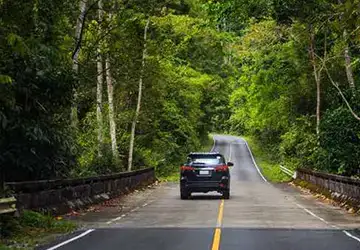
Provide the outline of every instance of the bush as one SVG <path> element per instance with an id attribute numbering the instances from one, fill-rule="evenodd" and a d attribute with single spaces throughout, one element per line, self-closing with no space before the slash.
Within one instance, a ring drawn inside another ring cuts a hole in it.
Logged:
<path id="1" fill-rule="evenodd" d="M 45 228 L 50 228 L 52 225 L 54 221 L 54 220 L 52 217 L 44 215 L 41 214 L 33 211 L 24 211 L 22 215 L 19 219 L 20 225 L 26 227 Z"/>
<path id="2" fill-rule="evenodd" d="M 355 119 L 345 107 L 341 107 L 334 110 L 328 110 L 323 116 L 320 129 L 320 144 L 321 150 L 319 150 L 317 164 L 321 170 L 350 176 L 358 174 L 360 163 L 360 138 L 359 140 L 360 123 Z"/>
<path id="3" fill-rule="evenodd" d="M 12 216 L 10 215 L 1 215 L 0 218 L 0 238 L 3 237 L 8 238 L 6 237 L 11 237 L 13 234 L 17 233 L 20 229 L 20 225 L 19 221 Z"/>
<path id="4" fill-rule="evenodd" d="M 291 168 L 304 167 L 311 167 L 315 165 L 316 152 L 319 152 L 317 146 L 317 140 L 313 125 L 310 117 L 303 117 L 298 119 L 296 124 L 289 128 L 287 132 L 283 135 L 281 137 L 282 140 L 280 144 L 280 155 L 283 162 L 286 166 Z"/>
<path id="5" fill-rule="evenodd" d="M 63 220 L 58 220 L 54 218 L 49 215 L 44 215 L 40 213 L 32 211 L 25 210 L 18 218 L 9 215 L 0 217 L 0 236 L 5 238 L 18 237 L 22 237 L 32 235 L 32 233 L 39 231 L 46 232 L 54 233 L 63 232 L 68 232 L 75 229 L 75 225 L 71 222 Z"/>

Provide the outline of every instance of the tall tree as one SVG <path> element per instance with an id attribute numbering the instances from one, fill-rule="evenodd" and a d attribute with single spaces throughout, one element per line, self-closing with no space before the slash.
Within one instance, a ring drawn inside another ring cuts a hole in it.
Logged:
<path id="1" fill-rule="evenodd" d="M 341 13 L 339 19 L 339 26 L 343 28 L 343 34 L 342 34 L 344 42 L 344 62 L 348 83 L 353 95 L 355 95 L 355 90 L 356 92 L 355 85 L 355 81 L 353 76 L 353 72 L 351 64 L 351 58 L 350 54 L 349 41 L 347 29 L 346 25 L 342 25 L 342 24 L 344 17 L 344 13 Z M 343 6 L 344 4 L 342 0 L 338 0 L 338 2 L 339 6 Z M 345 9 L 345 11 L 342 12 L 346 12 L 346 7 Z M 352 5 L 351 3 L 350 6 Z"/>
<path id="2" fill-rule="evenodd" d="M 117 161 L 118 157 L 117 145 L 116 132 L 115 111 L 114 104 L 114 100 L 113 79 L 111 73 L 111 65 L 109 55 L 107 55 L 106 60 L 106 74 L 107 88 L 108 94 L 109 118 L 110 134 L 111 142 L 112 154 L 115 161 Z"/>
<path id="3" fill-rule="evenodd" d="M 106 72 L 107 91 L 108 97 L 108 103 L 109 111 L 108 109 L 109 124 L 110 130 L 109 130 L 111 141 L 112 154 L 113 156 L 114 162 L 118 162 L 118 152 L 117 147 L 116 128 L 115 113 L 114 100 L 114 91 L 113 80 L 111 72 L 112 68 L 111 67 L 110 57 L 111 53 L 112 52 L 108 51 L 105 62 Z M 113 21 L 113 15 L 112 13 L 114 6 L 111 6 L 110 11 L 108 15 L 108 20 L 110 28 L 110 29 L 115 25 L 112 25 Z M 110 42 L 108 40 L 106 43 L 108 48 L 109 47 L 108 43 Z"/>
<path id="4" fill-rule="evenodd" d="M 316 133 L 319 137 L 320 132 L 320 128 L 321 110 L 321 80 L 323 67 L 318 65 L 317 60 L 315 49 L 316 44 L 314 31 L 311 25 L 310 30 L 309 50 L 310 60 L 311 64 L 313 68 L 313 74 L 315 79 L 316 87 Z"/>
<path id="5" fill-rule="evenodd" d="M 75 34 L 75 47 L 72 56 L 73 65 L 73 69 L 76 75 L 78 75 L 79 67 L 79 57 L 81 45 L 82 37 L 85 21 L 86 10 L 88 2 L 88 0 L 80 0 L 79 3 L 79 16 L 77 20 Z M 71 120 L 73 127 L 77 127 L 78 121 L 78 106 L 77 102 L 78 96 L 76 88 L 76 86 L 73 91 L 74 93 L 73 101 L 71 111 Z"/>
<path id="6" fill-rule="evenodd" d="M 144 45 L 142 54 L 142 58 L 140 74 L 139 78 L 138 93 L 137 104 L 135 114 L 133 118 L 131 129 L 130 142 L 129 148 L 128 167 L 128 171 L 131 171 L 133 162 L 133 158 L 134 142 L 135 138 L 136 126 L 140 112 L 143 87 L 143 79 L 144 75 L 145 67 L 147 52 L 147 33 L 149 28 L 150 22 L 150 17 L 148 17 L 144 30 Z"/>
<path id="7" fill-rule="evenodd" d="M 97 84 L 96 113 L 97 117 L 98 133 L 98 156 L 100 157 L 102 156 L 103 140 L 103 116 L 102 109 L 103 105 L 102 101 L 103 91 L 104 71 L 103 66 L 103 60 L 102 53 L 101 42 L 99 42 L 97 50 Z M 102 26 L 103 18 L 103 7 L 102 0 L 98 0 L 98 26 L 99 38 L 101 35 Z"/>

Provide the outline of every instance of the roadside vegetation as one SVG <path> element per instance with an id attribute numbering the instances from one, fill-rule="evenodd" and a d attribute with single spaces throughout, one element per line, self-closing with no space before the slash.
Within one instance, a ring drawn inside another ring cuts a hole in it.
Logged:
<path id="1" fill-rule="evenodd" d="M 265 178 L 269 181 L 277 183 L 282 182 L 287 182 L 291 180 L 291 178 L 287 175 L 282 172 L 280 168 L 280 163 L 276 157 L 277 156 L 270 154 L 267 150 L 263 150 L 262 143 L 257 140 L 256 138 L 248 136 L 242 136 L 248 143 L 249 146 L 255 159 L 257 164 Z"/>
<path id="2" fill-rule="evenodd" d="M 40 244 L 43 244 L 52 239 L 59 234 L 68 233 L 76 229 L 76 225 L 71 222 L 63 220 L 62 217 L 53 217 L 49 215 L 44 215 L 40 213 L 31 211 L 23 211 L 20 217 L 6 216 L 5 218 L 3 215 L 0 219 L 0 250 L 9 250 L 18 249 L 29 250 Z"/>
<path id="3" fill-rule="evenodd" d="M 306 167 L 351 176 L 358 175 L 360 160 L 359 76 L 359 20 L 358 1 L 249 1 L 157 0 L 145 1 L 93 0 L 17 1 L 5 0 L 0 2 L 0 149 L 1 181 L 23 181 L 43 179 L 76 177 L 103 174 L 154 166 L 159 175 L 166 175 L 181 161 L 186 153 L 199 149 L 211 131 L 218 131 L 250 135 L 260 142 L 263 150 L 272 155 L 291 168 Z"/>
<path id="4" fill-rule="evenodd" d="M 201 152 L 210 152 L 214 145 L 213 134 L 209 134 L 211 135 L 208 135 L 208 137 L 206 137 L 202 143 L 201 147 L 196 151 Z"/>
<path id="5" fill-rule="evenodd" d="M 213 11 L 218 14 L 218 20 L 223 20 L 227 30 L 237 36 L 229 48 L 233 53 L 230 59 L 237 70 L 230 96 L 231 117 L 228 122 L 230 133 L 251 135 L 261 146 L 261 150 L 289 168 L 303 167 L 348 176 L 359 176 L 360 154 L 360 144 L 359 67 L 360 46 L 359 39 L 359 1 L 295 1 L 291 0 L 279 1 L 240 1 L 214 2 Z"/>
<path id="6" fill-rule="evenodd" d="M 180 164 L 184 163 L 184 159 L 186 159 L 186 155 L 188 154 L 184 154 L 181 161 L 180 161 L 178 165 L 174 165 L 172 169 L 172 170 L 162 174 L 158 174 L 158 176 L 157 177 L 160 182 L 179 182 L 180 174 L 179 170 Z M 193 151 L 203 152 L 207 152 L 211 151 L 214 141 L 213 142 L 213 137 L 211 134 L 203 140 L 200 147 Z"/>
<path id="7" fill-rule="evenodd" d="M 227 107 L 232 67 L 224 62 L 225 51 L 223 45 L 230 39 L 230 35 L 217 29 L 216 22 L 211 22 L 206 3 L 194 0 L 178 1 L 165 1 L 157 0 L 145 1 L 91 0 L 19 1 L 5 0 L 0 2 L 0 164 L 0 181 L 18 181 L 89 176 L 137 169 L 151 166 L 155 166 L 159 175 L 169 172 L 183 160 L 183 155 L 200 147 L 210 131 L 222 129 L 223 123 L 231 114 Z"/>
<path id="8" fill-rule="evenodd" d="M 0 8 L 0 197 L 3 193 L 4 181 L 26 181 L 44 179 L 81 177 L 127 171 L 147 167 L 155 167 L 158 176 L 172 180 L 175 172 L 187 153 L 193 151 L 206 151 L 210 143 L 208 133 L 215 131 L 249 135 L 249 141 L 264 173 L 271 180 L 280 181 L 284 178 L 275 165 L 281 163 L 290 168 L 304 167 L 349 176 L 360 176 L 360 107 L 359 77 L 360 69 L 360 23 L 359 1 L 296 0 L 223 0 L 168 0 L 130 1 L 75 0 L 28 1 L 1 0 Z"/>
<path id="9" fill-rule="evenodd" d="M 207 135 L 213 131 L 250 135 L 248 141 L 265 176 L 273 181 L 283 181 L 287 178 L 279 171 L 279 162 L 292 169 L 302 167 L 349 176 L 360 176 L 360 39 L 360 21 L 359 0 L 330 1 L 326 0 L 152 0 L 145 1 L 133 0 L 76 0 L 28 1 L 0 0 L 0 197 L 5 195 L 3 182 L 93 176 L 150 167 L 155 167 L 157 176 L 166 180 L 176 180 L 179 166 L 188 152 L 211 150 L 212 140 Z M 22 217 L 15 220 L 16 232 L 30 234 L 45 231 L 66 231 L 72 227 L 39 215 L 40 224 L 30 226 Z M 22 216 L 38 216 L 27 212 Z"/>

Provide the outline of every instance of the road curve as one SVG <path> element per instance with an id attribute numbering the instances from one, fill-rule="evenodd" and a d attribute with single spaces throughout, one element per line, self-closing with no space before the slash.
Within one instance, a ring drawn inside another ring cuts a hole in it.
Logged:
<path id="1" fill-rule="evenodd" d="M 344 249 L 351 250 L 360 249 L 360 240 L 355 229 L 360 227 L 360 219 L 346 214 L 335 208 L 321 203 L 298 192 L 292 188 L 277 186 L 266 182 L 259 172 L 254 163 L 245 141 L 238 137 L 218 135 L 214 137 L 216 142 L 213 150 L 222 153 L 230 161 L 234 162 L 235 166 L 231 170 L 231 199 L 224 202 L 218 194 L 196 194 L 189 200 L 180 200 L 178 184 L 171 184 L 163 186 L 154 192 L 148 202 L 126 214 L 118 214 L 115 218 L 92 231 L 82 231 L 68 237 L 67 241 L 61 240 L 41 249 L 83 250 L 138 249 L 155 250 L 175 249 L 200 250 L 204 249 L 241 250 L 307 250 L 311 249 L 322 250 L 333 250 Z"/>

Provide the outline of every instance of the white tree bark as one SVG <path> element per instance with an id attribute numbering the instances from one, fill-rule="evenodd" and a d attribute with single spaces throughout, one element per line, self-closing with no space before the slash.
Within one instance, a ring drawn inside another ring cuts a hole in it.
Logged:
<path id="1" fill-rule="evenodd" d="M 98 129 L 98 156 L 100 157 L 102 156 L 103 136 L 103 121 L 102 106 L 103 84 L 103 64 L 101 52 L 100 45 L 98 45 L 97 54 L 97 109 L 96 109 Z M 102 0 L 98 0 L 98 7 L 99 7 L 98 11 L 99 27 L 99 34 L 101 31 L 101 22 L 103 17 L 102 4 Z"/>
<path id="2" fill-rule="evenodd" d="M 144 45 L 142 59 L 142 64 L 139 81 L 138 90 L 138 97 L 136 110 L 135 115 L 132 122 L 131 132 L 129 149 L 128 166 L 128 171 L 131 171 L 132 167 L 133 159 L 134 139 L 135 139 L 136 123 L 137 123 L 141 107 L 141 102 L 143 86 L 143 78 L 145 66 L 145 61 L 147 54 L 147 34 L 150 22 L 150 18 L 148 18 L 148 19 L 145 26 L 144 33 Z"/>
<path id="3" fill-rule="evenodd" d="M 80 0 L 79 6 L 80 12 L 79 16 L 77 20 L 76 28 L 75 33 L 75 47 L 73 55 L 72 54 L 73 67 L 72 67 L 76 75 L 77 73 L 78 75 L 78 68 L 79 70 L 78 64 L 79 60 L 80 46 L 79 46 L 84 23 L 85 16 L 88 0 Z M 71 120 L 73 127 L 77 127 L 78 120 L 77 111 L 78 113 L 77 100 L 77 94 L 76 89 L 74 89 L 74 93 L 73 102 L 71 110 Z"/>
<path id="4" fill-rule="evenodd" d="M 347 41 L 347 33 L 345 29 L 343 34 L 345 41 L 344 57 L 345 59 L 345 66 L 347 78 L 349 85 L 353 93 L 354 95 L 355 93 L 355 83 L 353 75 L 353 73 L 351 65 L 351 57 L 349 53 L 349 47 Z"/>
<path id="5" fill-rule="evenodd" d="M 320 118 L 321 106 L 321 74 L 322 68 L 318 69 L 316 62 L 315 47 L 315 40 L 313 31 L 311 31 L 310 38 L 310 49 L 309 54 L 310 52 L 310 58 L 313 68 L 314 76 L 317 90 L 316 95 L 316 133 L 319 137 L 320 131 L 320 122 L 321 116 Z"/>
<path id="6" fill-rule="evenodd" d="M 116 132 L 115 112 L 114 112 L 113 91 L 113 80 L 111 74 L 111 65 L 110 60 L 108 55 L 106 59 L 106 76 L 107 86 L 108 96 L 109 114 L 109 118 L 110 134 L 112 150 L 113 157 L 115 161 L 115 163 L 118 159 L 117 145 Z"/>
<path id="7" fill-rule="evenodd" d="M 108 99 L 109 111 L 108 109 L 109 117 L 109 121 L 110 133 L 112 152 L 114 162 L 118 161 L 119 157 L 117 149 L 116 126 L 115 117 L 114 101 L 113 84 L 113 79 L 111 73 L 111 69 L 110 54 L 108 53 L 106 57 L 105 63 L 106 71 L 106 79 L 107 85 Z M 111 24 L 112 21 L 112 13 L 109 13 L 109 18 Z"/>
<path id="8" fill-rule="evenodd" d="M 345 29 L 344 28 L 343 35 L 343 36 L 345 44 L 344 52 L 345 66 L 346 73 L 348 82 L 354 96 L 355 92 L 355 83 L 353 75 L 353 73 L 351 65 L 351 57 L 349 53 L 349 50 L 347 30 Z M 339 0 L 338 3 L 340 5 L 344 4 L 342 0 Z M 344 20 L 343 19 L 343 15 L 340 15 L 340 21 Z"/>

